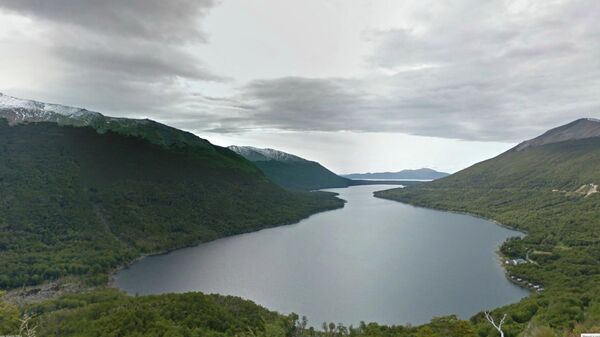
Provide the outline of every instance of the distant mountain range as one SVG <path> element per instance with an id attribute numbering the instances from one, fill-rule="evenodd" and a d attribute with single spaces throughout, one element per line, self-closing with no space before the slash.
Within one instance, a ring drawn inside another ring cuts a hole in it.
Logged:
<path id="1" fill-rule="evenodd" d="M 445 177 L 449 175 L 448 173 L 440 172 L 432 169 L 426 168 L 419 169 L 411 170 L 410 169 L 394 172 L 361 173 L 356 173 L 352 174 L 342 175 L 343 177 L 351 179 L 370 179 L 387 180 L 385 179 L 394 180 L 400 180 L 405 179 L 409 180 L 413 179 L 418 180 L 433 180 Z"/>
<path id="2" fill-rule="evenodd" d="M 285 188 L 299 190 L 313 190 L 327 188 L 346 187 L 352 185 L 350 180 L 337 175 L 317 162 L 304 159 L 295 155 L 272 149 L 266 149 L 247 146 L 231 146 L 228 148 L 254 163 L 271 181 Z"/>

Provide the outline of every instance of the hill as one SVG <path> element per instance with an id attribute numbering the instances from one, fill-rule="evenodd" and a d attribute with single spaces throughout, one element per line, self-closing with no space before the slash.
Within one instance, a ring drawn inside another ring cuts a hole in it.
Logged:
<path id="1" fill-rule="evenodd" d="M 448 173 L 442 172 L 427 168 L 423 168 L 419 169 L 411 170 L 410 169 L 393 172 L 355 173 L 342 176 L 351 179 L 376 179 L 381 180 L 400 180 L 404 179 L 411 180 L 433 180 L 445 177 L 449 175 Z"/>
<path id="2" fill-rule="evenodd" d="M 230 146 L 229 149 L 241 155 L 252 162 L 273 182 L 285 188 L 295 190 L 313 190 L 327 188 L 346 187 L 351 185 L 350 180 L 339 176 L 329 170 L 317 162 L 304 159 L 297 156 L 280 151 L 271 149 L 263 149 L 245 146 Z"/>
<path id="3" fill-rule="evenodd" d="M 304 193 L 287 191 L 273 184 L 251 163 L 228 149 L 216 146 L 191 134 L 154 122 L 121 119 L 105 128 L 89 125 L 86 112 L 61 115 L 70 122 L 42 121 L 56 117 L 55 107 L 34 102 L 34 108 L 3 103 L 0 109 L 1 115 L 18 114 L 25 117 L 15 120 L 0 119 L 0 288 L 10 288 L 39 283 L 72 275 L 82 276 L 89 282 L 103 284 L 110 270 L 143 254 L 159 252 L 239 233 L 295 222 L 316 212 L 343 206 L 342 201 L 327 193 Z M 30 120 L 31 116 L 44 111 L 52 111 L 38 120 Z M 95 113 L 91 116 L 109 121 L 112 119 Z"/>
<path id="4" fill-rule="evenodd" d="M 547 325 L 562 333 L 585 330 L 600 325 L 600 316 L 596 314 L 600 306 L 600 256 L 598 246 L 600 239 L 600 197 L 597 187 L 600 182 L 600 138 L 597 133 L 600 122 L 592 119 L 582 119 L 549 131 L 539 137 L 522 143 L 507 152 L 442 179 L 405 188 L 377 192 L 376 196 L 421 206 L 468 213 L 493 219 L 505 225 L 527 231 L 528 235 L 523 239 L 515 239 L 505 242 L 501 248 L 502 254 L 509 258 L 528 258 L 530 263 L 506 267 L 509 274 L 528 283 L 541 284 L 546 289 L 543 293 L 530 296 L 519 303 L 498 309 L 496 314 L 505 313 L 509 314 L 506 327 L 512 336 L 530 327 L 529 322 Z"/>

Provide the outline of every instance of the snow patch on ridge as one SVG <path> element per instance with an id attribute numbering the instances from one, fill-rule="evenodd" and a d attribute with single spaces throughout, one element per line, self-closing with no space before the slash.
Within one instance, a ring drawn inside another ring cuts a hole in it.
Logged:
<path id="1" fill-rule="evenodd" d="M 227 147 L 231 150 L 251 161 L 267 161 L 271 160 L 278 161 L 305 161 L 305 159 L 299 157 L 294 155 L 273 149 L 269 148 L 259 148 L 248 146 L 236 146 L 234 145 Z"/>
<path id="2" fill-rule="evenodd" d="M 96 112 L 92 112 L 85 109 L 55 104 L 45 103 L 32 100 L 21 99 L 0 93 L 0 117 L 6 118 L 10 124 L 15 124 L 25 122 L 54 121 L 63 118 L 74 118 L 81 119 L 91 118 L 102 115 Z"/>

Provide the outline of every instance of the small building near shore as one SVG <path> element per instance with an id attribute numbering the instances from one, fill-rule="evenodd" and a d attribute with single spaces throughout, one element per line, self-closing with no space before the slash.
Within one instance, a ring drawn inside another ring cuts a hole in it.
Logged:
<path id="1" fill-rule="evenodd" d="M 513 259 L 507 260 L 506 259 L 505 264 L 510 265 L 517 265 L 526 264 L 527 262 L 526 260 L 521 258 L 516 258 L 518 259 Z"/>

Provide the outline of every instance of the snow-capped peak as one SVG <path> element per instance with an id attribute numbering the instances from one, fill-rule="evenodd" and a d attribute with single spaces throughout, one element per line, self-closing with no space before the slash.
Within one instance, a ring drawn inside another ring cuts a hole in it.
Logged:
<path id="1" fill-rule="evenodd" d="M 62 117 L 71 118 L 78 118 L 92 116 L 101 116 L 101 114 L 84 109 L 56 104 L 45 103 L 32 100 L 21 99 L 0 93 L 0 116 L 8 119 L 9 123 L 14 124 L 29 121 L 54 121 L 58 118 Z"/>
<path id="2" fill-rule="evenodd" d="M 229 146 L 228 148 L 233 151 L 251 161 L 267 161 L 271 160 L 278 161 L 305 161 L 305 159 L 299 157 L 288 153 L 269 148 L 259 148 L 248 146 Z"/>

